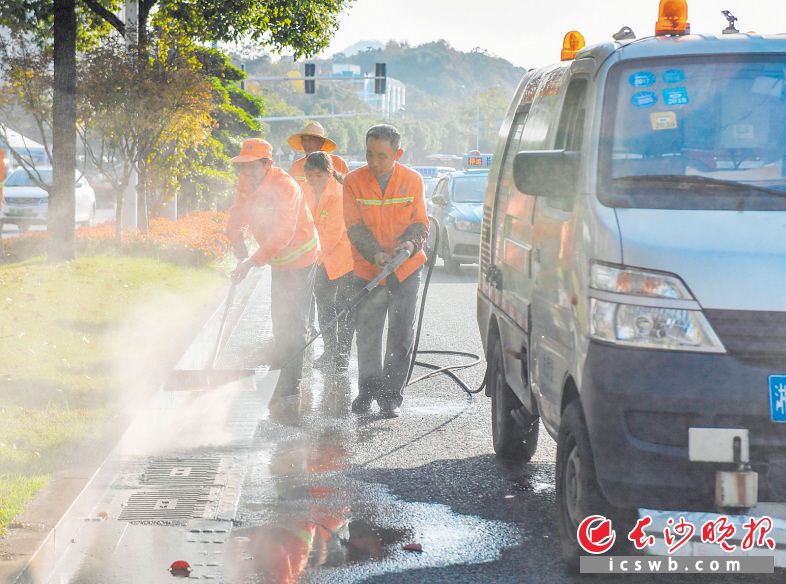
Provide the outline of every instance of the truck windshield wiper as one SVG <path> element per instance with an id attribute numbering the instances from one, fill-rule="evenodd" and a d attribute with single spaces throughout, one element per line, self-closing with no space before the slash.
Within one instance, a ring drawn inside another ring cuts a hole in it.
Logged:
<path id="1" fill-rule="evenodd" d="M 612 178 L 613 182 L 639 182 L 671 184 L 675 186 L 685 185 L 685 187 L 696 186 L 715 186 L 731 190 L 740 191 L 752 191 L 769 194 L 781 197 L 786 197 L 786 192 L 775 189 L 730 180 L 720 179 L 696 175 L 652 174 L 645 175 L 630 175 Z"/>

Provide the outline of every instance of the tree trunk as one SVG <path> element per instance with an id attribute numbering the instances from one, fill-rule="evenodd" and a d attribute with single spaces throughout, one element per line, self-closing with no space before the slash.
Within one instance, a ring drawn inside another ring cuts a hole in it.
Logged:
<path id="1" fill-rule="evenodd" d="M 54 82 L 53 105 L 53 183 L 49 198 L 47 229 L 48 233 L 47 254 L 49 262 L 69 261 L 75 257 L 74 231 L 75 227 L 75 179 L 76 157 L 76 46 L 77 27 L 75 0 L 54 0 Z"/>
<path id="2" fill-rule="evenodd" d="M 138 223 L 138 227 L 143 234 L 147 235 L 149 231 L 149 218 L 147 197 L 148 183 L 148 170 L 146 162 L 140 161 L 138 168 L 137 200 L 138 204 L 137 211 Z"/>
<path id="3" fill-rule="evenodd" d="M 116 194 L 116 216 L 115 243 L 119 251 L 122 247 L 122 239 L 123 209 L 125 198 L 125 192 L 127 189 L 126 182 L 124 182 L 121 189 Z"/>

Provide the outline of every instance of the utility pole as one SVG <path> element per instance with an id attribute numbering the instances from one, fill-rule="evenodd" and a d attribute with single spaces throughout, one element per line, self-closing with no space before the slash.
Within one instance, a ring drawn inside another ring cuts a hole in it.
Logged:
<path id="1" fill-rule="evenodd" d="M 131 164 L 129 176 L 129 181 L 123 197 L 122 210 L 122 228 L 134 230 L 138 229 L 138 216 L 137 193 L 136 189 L 137 181 L 136 160 L 127 161 Z M 137 0 L 126 0 L 125 5 L 125 41 L 127 51 L 137 50 L 136 46 L 138 42 L 139 9 Z"/>

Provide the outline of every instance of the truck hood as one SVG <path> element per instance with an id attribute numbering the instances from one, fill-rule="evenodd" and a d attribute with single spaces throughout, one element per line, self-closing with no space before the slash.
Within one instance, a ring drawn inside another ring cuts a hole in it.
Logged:
<path id="1" fill-rule="evenodd" d="M 453 203 L 450 215 L 457 219 L 461 219 L 475 223 L 480 223 L 482 219 L 482 215 L 483 203 Z"/>
<path id="2" fill-rule="evenodd" d="M 682 278 L 702 307 L 710 309 L 743 310 L 786 311 L 786 212 L 770 211 L 696 211 L 617 208 L 616 212 L 620 231 L 623 263 L 628 266 L 658 270 L 676 274 Z"/>

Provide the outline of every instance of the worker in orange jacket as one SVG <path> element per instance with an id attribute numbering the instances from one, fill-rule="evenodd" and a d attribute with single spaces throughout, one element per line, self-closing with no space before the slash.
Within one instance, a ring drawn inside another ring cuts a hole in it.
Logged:
<path id="1" fill-rule="evenodd" d="M 371 292 L 357 307 L 357 336 L 359 379 L 359 394 L 352 404 L 352 410 L 357 413 L 369 412 L 372 400 L 376 399 L 383 415 L 394 418 L 399 415 L 414 344 L 415 312 L 422 265 L 427 261 L 423 248 L 428 236 L 428 226 L 422 178 L 417 172 L 399 163 L 403 150 L 400 146 L 401 135 L 392 125 L 380 124 L 370 128 L 366 135 L 366 165 L 348 174 L 344 186 L 344 214 L 349 238 L 353 246 L 354 272 L 360 287 L 373 279 L 400 249 L 405 249 L 412 255 L 383 284 Z M 382 351 L 382 333 L 387 316 L 388 332 L 384 361 Z"/>
<path id="2" fill-rule="evenodd" d="M 315 293 L 320 329 L 324 341 L 325 353 L 313 363 L 318 368 L 343 372 L 348 370 L 354 326 L 353 310 L 348 311 L 334 326 L 330 325 L 346 307 L 346 303 L 353 296 L 354 284 L 352 273 L 353 261 L 351 246 L 347 235 L 343 212 L 343 176 L 335 170 L 330 155 L 322 151 L 317 151 L 307 155 L 304 170 L 309 187 L 315 196 L 315 221 L 321 244 L 321 253 L 315 281 Z"/>
<path id="3" fill-rule="evenodd" d="M 252 267 L 270 264 L 272 269 L 271 310 L 274 340 L 279 354 L 279 361 L 285 363 L 278 380 L 274 397 L 283 399 L 298 396 L 303 364 L 302 347 L 306 342 L 308 321 L 316 263 L 319 252 L 319 240 L 313 220 L 297 183 L 284 171 L 272 165 L 272 147 L 266 140 L 252 138 L 244 141 L 239 155 L 230 160 L 237 166 L 243 188 L 238 190 L 234 204 L 229 212 L 227 234 L 240 261 L 232 274 L 233 282 L 242 281 Z M 248 227 L 260 246 L 250 258 L 243 242 L 244 232 Z"/>
<path id="4" fill-rule="evenodd" d="M 336 143 L 327 137 L 325 130 L 319 122 L 308 122 L 302 131 L 289 136 L 287 142 L 295 151 L 304 152 L 303 156 L 294 161 L 289 170 L 289 174 L 296 180 L 301 187 L 312 215 L 316 216 L 316 204 L 315 194 L 307 182 L 305 171 L 305 162 L 309 154 L 319 151 L 330 153 L 334 151 L 337 147 Z M 345 176 L 349 171 L 346 162 L 338 155 L 330 154 L 334 170 Z"/>

